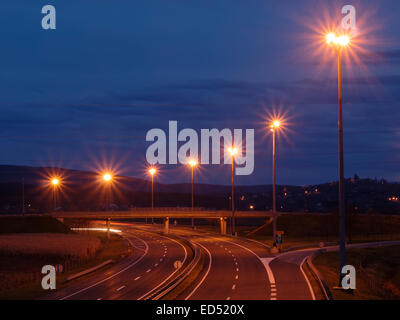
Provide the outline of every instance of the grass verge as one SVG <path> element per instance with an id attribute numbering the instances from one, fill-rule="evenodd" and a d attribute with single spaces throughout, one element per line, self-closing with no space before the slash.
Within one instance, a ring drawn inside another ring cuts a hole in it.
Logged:
<path id="1" fill-rule="evenodd" d="M 51 262 L 43 260 L 43 256 L 27 255 L 5 255 L 1 257 L 0 272 L 0 299 L 18 300 L 23 299 L 33 299 L 41 297 L 49 292 L 43 290 L 41 286 L 41 280 L 43 275 L 40 272 L 43 265 L 48 264 L 59 264 L 63 265 L 64 271 L 57 274 L 57 289 L 61 289 L 83 279 L 87 278 L 93 275 L 94 273 L 89 274 L 78 279 L 68 282 L 65 281 L 69 276 L 95 266 L 105 261 L 110 259 L 116 262 L 128 255 L 131 249 L 127 241 L 120 236 L 112 233 L 109 242 L 105 232 L 93 232 L 91 231 L 84 234 L 98 238 L 101 242 L 100 249 L 92 257 L 83 260 L 73 259 L 63 256 L 53 256 Z M 1 280 L 1 278 L 6 279 L 14 279 L 13 284 L 10 288 L 10 281 L 8 281 L 8 286 L 3 286 L 6 282 Z"/>
<path id="2" fill-rule="evenodd" d="M 351 249 L 347 250 L 346 264 L 353 265 L 356 269 L 356 285 L 357 289 L 350 293 L 331 289 L 338 285 L 338 276 L 339 256 L 339 252 L 331 252 L 325 253 L 315 258 L 313 262 L 322 275 L 332 293 L 335 300 L 400 300 L 400 246 L 392 246 L 390 247 Z"/>

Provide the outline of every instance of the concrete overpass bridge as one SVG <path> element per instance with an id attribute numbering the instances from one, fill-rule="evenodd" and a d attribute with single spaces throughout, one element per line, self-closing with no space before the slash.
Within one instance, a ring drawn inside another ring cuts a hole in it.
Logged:
<path id="1" fill-rule="evenodd" d="M 107 221 L 107 228 L 110 228 L 110 223 L 111 219 L 138 219 L 159 218 L 163 219 L 165 233 L 169 234 L 169 220 L 172 219 L 192 218 L 205 219 L 214 219 L 219 220 L 220 226 L 221 234 L 226 234 L 227 226 L 227 220 L 232 217 L 232 211 L 224 210 L 211 210 L 184 208 L 164 208 L 148 209 L 145 208 L 141 209 L 134 209 L 127 211 L 107 211 L 85 212 L 57 212 L 49 214 L 53 217 L 63 221 L 64 218 L 73 219 L 103 219 Z M 234 216 L 235 218 L 263 218 L 267 219 L 273 216 L 272 211 L 235 211 Z"/>

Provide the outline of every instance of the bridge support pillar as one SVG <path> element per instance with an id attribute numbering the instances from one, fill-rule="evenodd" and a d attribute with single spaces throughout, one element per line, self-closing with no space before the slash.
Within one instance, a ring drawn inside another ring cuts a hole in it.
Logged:
<path id="1" fill-rule="evenodd" d="M 164 220 L 164 234 L 168 234 L 169 232 L 169 217 L 165 217 Z"/>
<path id="2" fill-rule="evenodd" d="M 107 219 L 106 225 L 107 229 L 107 239 L 110 239 L 110 220 L 112 219 L 108 218 Z"/>
<path id="3" fill-rule="evenodd" d="M 225 235 L 226 233 L 227 223 L 227 219 L 225 217 L 221 217 L 220 220 L 220 231 L 222 235 Z"/>

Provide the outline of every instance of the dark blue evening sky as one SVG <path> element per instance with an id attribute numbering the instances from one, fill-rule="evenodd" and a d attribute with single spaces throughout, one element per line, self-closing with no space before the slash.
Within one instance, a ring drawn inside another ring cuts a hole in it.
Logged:
<path id="1" fill-rule="evenodd" d="M 318 47 L 318 32 L 330 14 L 338 25 L 341 20 L 340 7 L 345 4 L 353 4 L 357 10 L 360 43 L 351 48 L 355 56 L 347 56 L 343 66 L 345 146 L 345 176 L 357 173 L 362 177 L 384 177 L 391 181 L 400 180 L 400 108 L 400 2 L 396 0 L 330 1 L 203 0 L 89 1 L 42 1 L 2 0 L 0 6 L 0 71 L 0 164 L 10 164 L 42 166 L 54 165 L 77 169 L 96 169 L 96 162 L 106 161 L 117 163 L 126 175 L 145 177 L 146 132 L 153 128 L 168 129 L 168 120 L 177 120 L 179 129 L 230 128 L 255 128 L 255 170 L 252 176 L 237 178 L 240 184 L 262 184 L 271 182 L 271 140 L 262 118 L 275 109 L 289 117 L 286 133 L 278 138 L 278 183 L 303 185 L 337 180 L 337 109 L 336 62 L 333 52 Z M 200 181 L 206 183 L 229 184 L 230 166 L 210 167 L 201 168 Z M 46 4 L 55 5 L 57 12 L 57 30 L 50 31 L 41 29 L 41 7 Z M 188 182 L 188 171 L 179 166 L 162 166 L 162 182 Z"/>

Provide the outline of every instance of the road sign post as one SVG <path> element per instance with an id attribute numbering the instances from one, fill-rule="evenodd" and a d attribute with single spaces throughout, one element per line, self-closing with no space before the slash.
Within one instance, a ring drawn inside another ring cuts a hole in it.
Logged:
<path id="1" fill-rule="evenodd" d="M 274 245 L 276 245 L 276 246 L 279 250 L 280 251 L 281 251 L 281 247 L 283 242 L 283 239 L 284 231 L 275 231 L 274 238 Z"/>

